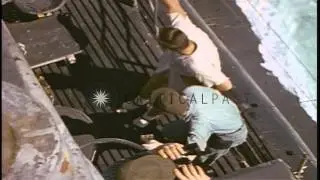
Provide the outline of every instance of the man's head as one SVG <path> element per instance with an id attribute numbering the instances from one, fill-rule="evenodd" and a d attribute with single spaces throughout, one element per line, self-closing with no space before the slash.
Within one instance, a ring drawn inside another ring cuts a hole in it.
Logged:
<path id="1" fill-rule="evenodd" d="M 129 161 L 120 167 L 117 173 L 117 180 L 174 180 L 175 178 L 174 172 L 175 166 L 175 165 L 173 161 L 168 159 L 165 159 L 157 155 L 147 155 L 134 160 Z"/>
<path id="2" fill-rule="evenodd" d="M 180 52 L 186 48 L 187 48 L 190 43 L 189 39 L 188 38 L 185 33 L 180 30 L 176 28 L 170 27 L 166 27 L 164 28 L 160 28 L 158 39 L 159 44 L 164 48 L 166 48 L 175 51 Z"/>
<path id="3" fill-rule="evenodd" d="M 150 114 L 156 114 L 159 112 L 166 112 L 171 113 L 178 116 L 184 116 L 188 109 L 188 104 L 185 98 L 182 96 L 176 91 L 172 89 L 168 88 L 160 88 L 156 90 L 151 94 L 150 102 L 152 107 L 149 111 Z"/>

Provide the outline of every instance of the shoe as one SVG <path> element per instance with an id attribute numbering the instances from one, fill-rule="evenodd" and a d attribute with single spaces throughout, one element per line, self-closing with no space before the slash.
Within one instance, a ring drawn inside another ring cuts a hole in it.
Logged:
<path id="1" fill-rule="evenodd" d="M 134 110 L 146 105 L 150 102 L 148 101 L 150 100 L 142 98 L 139 96 L 137 96 L 134 100 L 126 102 L 125 101 L 122 105 L 122 108 L 128 110 Z"/>

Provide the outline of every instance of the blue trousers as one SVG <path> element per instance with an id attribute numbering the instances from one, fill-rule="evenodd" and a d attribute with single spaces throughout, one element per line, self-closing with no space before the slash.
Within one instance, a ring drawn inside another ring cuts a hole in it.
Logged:
<path id="1" fill-rule="evenodd" d="M 222 156 L 227 154 L 231 148 L 240 145 L 245 142 L 248 134 L 247 126 L 244 123 L 241 128 L 237 130 L 233 133 L 225 134 L 212 134 L 210 138 L 206 143 L 207 145 L 206 150 L 197 157 L 195 161 L 199 162 L 199 163 L 207 165 L 211 165 Z M 177 120 L 172 122 L 163 128 L 162 132 L 162 136 L 169 140 L 171 142 L 176 142 L 185 144 L 188 134 L 189 126 L 185 121 L 181 120 Z M 205 126 L 202 128 L 206 128 Z"/>
<path id="2" fill-rule="evenodd" d="M 231 148 L 235 147 L 244 143 L 246 140 L 248 132 L 246 125 L 244 124 L 240 129 L 233 133 L 227 134 L 213 134 L 209 140 L 208 139 L 207 146 L 205 152 L 198 157 L 198 159 L 200 162 L 210 166 L 217 160 L 221 157 L 227 154 Z"/>

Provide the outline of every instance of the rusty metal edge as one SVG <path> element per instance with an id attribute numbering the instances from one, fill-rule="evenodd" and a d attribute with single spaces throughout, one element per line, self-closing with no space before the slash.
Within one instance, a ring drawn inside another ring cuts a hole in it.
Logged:
<path id="1" fill-rule="evenodd" d="M 82 177 L 85 179 L 101 180 L 105 179 L 101 175 L 89 160 L 85 156 L 81 151 L 79 146 L 75 142 L 72 137 L 62 120 L 58 113 L 42 88 L 29 65 L 24 56 L 18 47 L 16 42 L 11 34 L 4 21 L 2 19 L 2 37 L 7 37 L 3 39 L 3 41 L 8 40 L 8 46 L 3 48 L 10 54 L 13 59 L 19 74 L 23 82 L 23 88 L 32 98 L 36 102 L 42 105 L 49 112 L 58 135 L 60 136 L 61 143 L 65 146 L 67 151 L 69 151 L 69 156 L 75 156 L 70 158 L 76 158 L 78 162 L 82 162 L 82 165 L 77 164 L 78 168 L 81 165 L 83 170 L 86 177 Z"/>

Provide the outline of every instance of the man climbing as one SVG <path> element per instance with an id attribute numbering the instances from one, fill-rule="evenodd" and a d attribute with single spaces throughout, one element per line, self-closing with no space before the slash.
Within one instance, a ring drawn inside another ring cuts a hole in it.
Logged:
<path id="1" fill-rule="evenodd" d="M 198 157 L 199 163 L 203 163 L 206 165 L 211 165 L 219 158 L 227 153 L 230 148 L 237 146 L 245 142 L 247 137 L 247 129 L 245 124 L 236 105 L 229 99 L 224 96 L 217 90 L 211 88 L 200 86 L 191 86 L 183 90 L 183 95 L 181 95 L 175 90 L 168 88 L 159 88 L 152 93 L 150 100 L 151 107 L 147 113 L 154 115 L 161 112 L 167 112 L 176 115 L 188 125 L 176 127 L 177 130 L 185 127 L 187 131 L 183 140 L 182 144 L 192 144 L 196 143 L 201 151 L 201 155 Z M 184 145 L 176 143 L 163 144 L 152 139 L 150 142 L 143 145 L 150 150 L 155 149 L 162 157 L 174 160 L 180 158 L 185 152 L 181 149 Z M 174 138 L 169 141 L 178 142 Z"/>
<path id="2" fill-rule="evenodd" d="M 165 51 L 160 58 L 160 61 L 154 74 L 143 88 L 138 96 L 132 101 L 123 103 L 122 108 L 129 110 L 135 109 L 148 103 L 151 92 L 160 87 L 169 87 L 179 91 L 183 90 L 187 85 L 201 85 L 214 88 L 222 92 L 232 90 L 232 84 L 229 79 L 221 70 L 220 60 L 218 50 L 207 34 L 191 22 L 186 13 L 180 4 L 179 0 L 160 0 L 166 8 L 166 13 L 172 26 L 161 28 L 158 37 L 158 41 Z"/>

